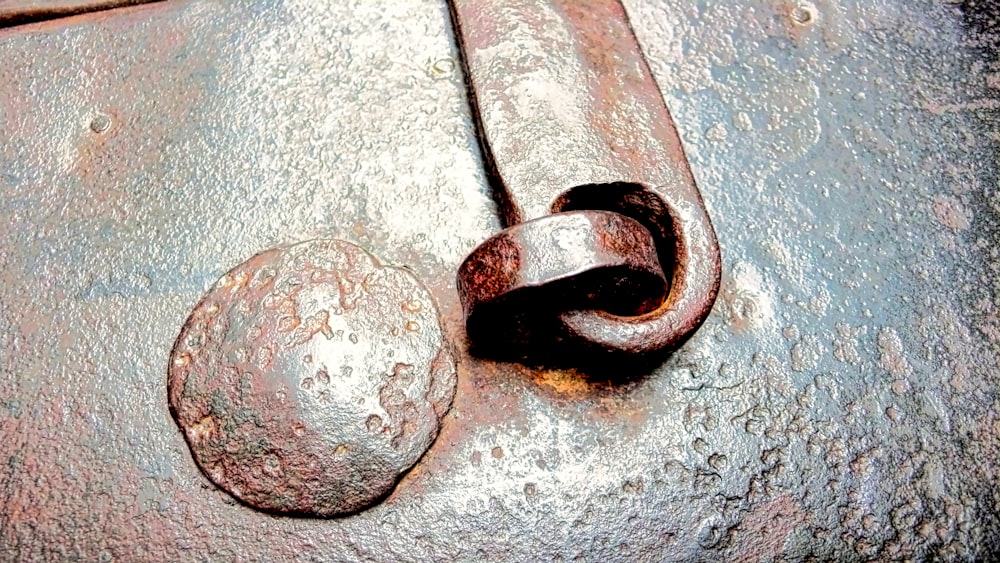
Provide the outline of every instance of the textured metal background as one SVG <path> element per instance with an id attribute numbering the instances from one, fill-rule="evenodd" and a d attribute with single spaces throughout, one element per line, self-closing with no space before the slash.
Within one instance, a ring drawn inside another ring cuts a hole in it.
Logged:
<path id="1" fill-rule="evenodd" d="M 501 558 L 718 560 L 994 559 L 1000 556 L 998 376 L 1000 71 L 996 11 L 989 2 L 816 0 L 808 17 L 790 1 L 629 1 L 630 16 L 676 121 L 723 247 L 723 291 L 707 323 L 684 348 L 650 376 L 619 388 L 588 384 L 568 373 L 477 361 L 465 355 L 454 272 L 463 255 L 500 228 L 485 181 L 444 2 L 174 1 L 0 31 L 0 556 L 4 559 L 252 559 L 403 560 Z M 220 274 L 264 248 L 319 236 L 335 236 L 363 245 L 386 263 L 411 267 L 435 293 L 459 361 L 458 396 L 435 445 L 385 502 L 351 518 L 320 520 L 274 517 L 238 505 L 200 474 L 167 410 L 165 379 L 169 349 L 190 309 Z"/>

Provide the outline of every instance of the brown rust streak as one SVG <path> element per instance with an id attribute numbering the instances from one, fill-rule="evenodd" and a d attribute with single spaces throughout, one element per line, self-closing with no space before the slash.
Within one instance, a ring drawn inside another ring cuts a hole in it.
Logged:
<path id="1" fill-rule="evenodd" d="M 0 27 L 8 27 L 61 18 L 82 14 L 103 11 L 111 9 L 162 1 L 164 0 L 58 0 L 54 1 L 38 0 L 0 0 Z"/>

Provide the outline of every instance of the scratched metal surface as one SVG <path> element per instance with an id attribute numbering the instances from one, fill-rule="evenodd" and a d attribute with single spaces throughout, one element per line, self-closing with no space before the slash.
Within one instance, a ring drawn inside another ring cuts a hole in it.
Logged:
<path id="1" fill-rule="evenodd" d="M 0 31 L 0 273 L 0 558 L 11 559 L 227 559 L 432 560 L 496 558 L 718 560 L 994 559 L 1000 556 L 998 377 L 998 162 L 1000 87 L 996 10 L 988 2 L 817 0 L 804 11 L 783 0 L 628 2 L 634 25 L 677 123 L 723 247 L 724 290 L 704 327 L 658 371 L 624 387 L 589 385 L 567 372 L 539 372 L 467 357 L 453 275 L 461 257 L 501 226 L 487 192 L 444 2 L 175 1 Z M 239 505 L 200 474 L 166 408 L 166 367 L 171 345 L 189 311 L 219 275 L 262 249 L 320 235 L 357 242 L 389 264 L 411 267 L 435 294 L 459 363 L 458 394 L 437 441 L 385 502 L 353 517 L 329 520 L 274 517 Z"/>

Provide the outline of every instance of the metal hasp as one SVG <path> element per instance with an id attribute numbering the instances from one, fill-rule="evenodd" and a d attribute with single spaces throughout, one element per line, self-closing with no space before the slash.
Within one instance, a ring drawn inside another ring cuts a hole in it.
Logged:
<path id="1" fill-rule="evenodd" d="M 458 284 L 471 345 L 478 352 L 513 360 L 579 367 L 596 361 L 649 360 L 680 345 L 706 319 L 719 289 L 722 262 L 716 236 L 683 151 L 676 128 L 641 51 L 622 5 L 616 0 L 575 1 L 453 0 L 451 6 L 470 87 L 470 95 L 494 192 L 506 229 L 476 248 L 459 268 Z M 651 232 L 659 264 L 646 263 L 646 238 L 637 229 Z M 609 231 L 608 213 L 633 219 L 636 225 L 617 218 L 618 230 Z M 662 266 L 667 292 L 653 280 Z M 604 255 L 612 246 L 618 255 L 611 265 Z M 570 211 L 580 215 L 572 220 L 563 215 Z"/>

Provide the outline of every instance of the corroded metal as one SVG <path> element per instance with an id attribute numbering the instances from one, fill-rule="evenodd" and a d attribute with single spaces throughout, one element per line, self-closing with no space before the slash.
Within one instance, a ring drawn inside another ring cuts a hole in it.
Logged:
<path id="1" fill-rule="evenodd" d="M 235 497 L 261 510 L 328 517 L 354 512 L 389 494 L 401 476 L 421 457 L 437 435 L 440 421 L 450 406 L 455 391 L 455 365 L 442 337 L 432 296 L 409 271 L 383 266 L 357 246 L 340 241 L 318 240 L 263 252 L 225 274 L 200 302 L 181 330 L 171 355 L 168 386 L 169 405 L 199 465 L 211 480 Z"/>
<path id="2" fill-rule="evenodd" d="M 0 0 L 0 27 L 24 24 L 117 8 L 153 2 L 163 0 Z"/>
<path id="3" fill-rule="evenodd" d="M 644 376 L 612 387 L 573 372 L 480 360 L 456 345 L 457 394 L 433 445 L 380 504 L 343 519 L 292 518 L 248 509 L 204 477 L 169 411 L 164 374 L 177 333 L 196 304 L 223 274 L 262 249 L 323 237 L 346 240 L 418 275 L 438 303 L 443 334 L 452 343 L 464 340 L 464 319 L 455 285 L 455 267 L 475 247 L 503 229 L 483 169 L 446 3 L 439 0 L 332 2 L 261 0 L 174 0 L 0 31 L 0 449 L 0 559 L 109 561 L 218 560 L 449 561 L 453 560 L 860 561 L 996 561 L 1000 556 L 996 485 L 1000 466 L 1000 312 L 1000 224 L 997 202 L 999 4 L 990 1 L 832 0 L 646 0 L 625 2 L 630 22 L 670 108 L 726 259 L 721 291 L 711 314 L 684 346 Z"/>
<path id="4" fill-rule="evenodd" d="M 666 295 L 667 283 L 658 259 L 655 241 L 649 231 L 638 222 L 621 214 L 602 211 L 575 211 L 548 216 L 511 227 L 492 237 L 474 250 L 459 267 L 458 288 L 466 315 L 467 335 L 481 353 L 515 359 L 552 357 L 551 352 L 567 355 L 566 344 L 574 340 L 559 320 L 559 315 L 568 310 L 595 309 L 623 315 L 642 314 L 658 307 Z M 586 360 L 580 354 L 587 350 L 578 349 L 570 354 L 577 365 Z"/>
<path id="5" fill-rule="evenodd" d="M 577 1 L 562 0 L 538 1 L 455 0 L 451 3 L 484 150 L 494 181 L 494 192 L 508 228 L 531 218 L 539 231 L 550 213 L 586 209 L 613 211 L 640 220 L 656 237 L 661 263 L 669 273 L 670 291 L 660 305 L 638 316 L 569 302 L 560 310 L 549 300 L 553 337 L 541 338 L 538 322 L 520 322 L 525 332 L 512 338 L 502 332 L 478 338 L 517 356 L 520 342 L 529 341 L 558 365 L 588 365 L 594 358 L 580 356 L 585 349 L 618 366 L 624 357 L 671 350 L 685 341 L 706 318 L 717 295 L 721 274 L 721 260 L 717 239 L 672 120 L 621 5 L 617 0 Z M 475 274 L 466 262 L 460 270 L 459 290 L 476 293 L 475 283 L 492 283 Z M 505 271 L 530 266 L 522 262 L 511 262 L 492 268 Z M 477 299 L 463 296 L 468 317 Z M 534 254 L 540 259 L 558 262 L 561 256 Z M 469 329 L 474 345 L 479 331 Z M 579 284 L 603 281 L 579 279 Z"/>

